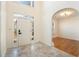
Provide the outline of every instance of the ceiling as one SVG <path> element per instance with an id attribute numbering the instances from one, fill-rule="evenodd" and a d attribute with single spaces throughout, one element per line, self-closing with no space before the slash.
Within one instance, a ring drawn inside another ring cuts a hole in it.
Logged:
<path id="1" fill-rule="evenodd" d="M 53 17 L 56 19 L 63 19 L 72 17 L 78 15 L 78 11 L 72 8 L 66 8 L 59 10 L 55 13 Z"/>

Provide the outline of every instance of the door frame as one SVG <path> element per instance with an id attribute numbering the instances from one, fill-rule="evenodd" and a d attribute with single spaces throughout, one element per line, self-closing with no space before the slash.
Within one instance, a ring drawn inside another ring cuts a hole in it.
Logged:
<path id="1" fill-rule="evenodd" d="M 32 38 L 31 41 L 34 40 L 34 16 L 29 16 L 27 15 L 26 17 L 25 15 L 22 14 L 19 14 L 19 16 L 17 15 L 15 15 L 13 20 L 15 20 L 16 19 L 15 23 L 14 23 L 14 35 L 15 37 L 14 37 L 13 46 L 14 46 L 14 42 L 19 39 L 17 37 L 18 37 L 18 30 L 17 30 L 17 21 L 20 18 L 21 19 L 22 18 L 22 19 L 25 19 L 31 22 L 32 23 Z M 19 41 L 17 42 L 17 47 L 19 47 Z M 15 36 L 15 33 L 16 33 L 16 36 Z M 15 40 L 15 39 L 17 39 Z M 31 43 L 32 43 L 32 42 Z"/>

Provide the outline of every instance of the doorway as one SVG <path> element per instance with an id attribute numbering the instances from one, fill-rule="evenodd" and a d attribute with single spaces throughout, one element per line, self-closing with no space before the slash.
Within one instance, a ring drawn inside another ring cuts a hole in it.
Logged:
<path id="1" fill-rule="evenodd" d="M 33 42 L 34 39 L 34 21 L 33 20 L 34 20 L 32 16 L 24 16 L 23 14 L 22 16 L 17 16 L 17 17 L 15 17 L 15 19 L 14 19 L 14 43 L 13 43 L 13 47 L 21 47 L 21 46 L 25 46 L 25 45 L 30 44 Z M 23 16 L 23 17 L 22 17 Z"/>
<path id="2" fill-rule="evenodd" d="M 79 24 L 79 13 L 76 9 L 72 8 L 65 8 L 63 9 L 62 9 L 58 11 L 53 15 L 54 23 L 55 23 L 54 34 L 53 40 L 54 44 L 55 47 L 63 51 L 73 55 L 76 56 L 78 56 L 79 54 L 79 44 L 78 35 L 79 33 L 78 32 L 79 28 L 77 27 Z M 67 48 L 67 49 L 66 50 L 66 48 Z"/>

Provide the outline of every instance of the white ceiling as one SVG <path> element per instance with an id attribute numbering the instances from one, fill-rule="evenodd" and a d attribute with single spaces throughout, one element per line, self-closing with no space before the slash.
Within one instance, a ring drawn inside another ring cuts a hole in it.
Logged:
<path id="1" fill-rule="evenodd" d="M 55 20 L 56 19 L 60 19 L 73 17 L 77 15 L 78 13 L 79 12 L 75 9 L 71 8 L 63 8 L 65 9 L 58 10 L 54 15 Z"/>

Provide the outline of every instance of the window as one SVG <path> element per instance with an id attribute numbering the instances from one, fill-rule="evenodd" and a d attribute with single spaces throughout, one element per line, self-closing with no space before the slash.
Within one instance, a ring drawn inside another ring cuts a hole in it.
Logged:
<path id="1" fill-rule="evenodd" d="M 34 7 L 34 1 L 20 1 L 21 4 L 22 2 L 22 4 Z"/>

